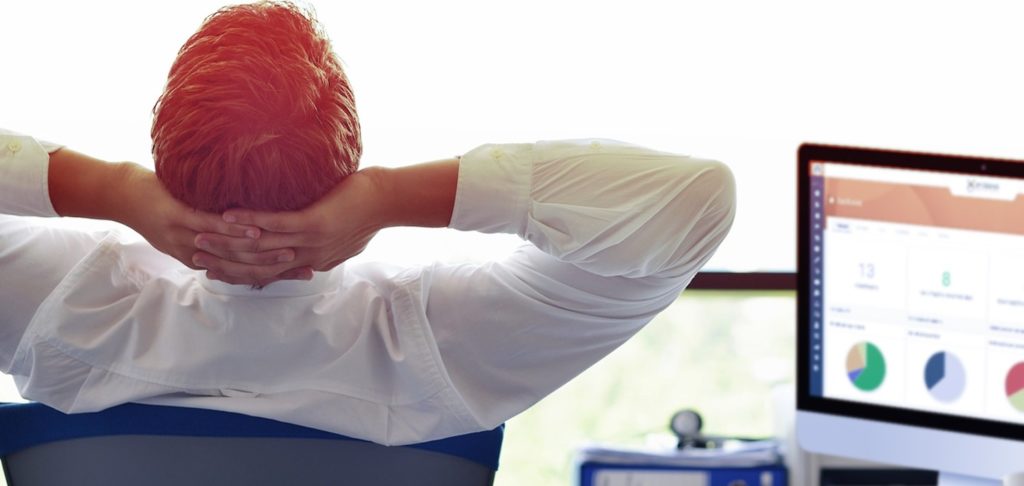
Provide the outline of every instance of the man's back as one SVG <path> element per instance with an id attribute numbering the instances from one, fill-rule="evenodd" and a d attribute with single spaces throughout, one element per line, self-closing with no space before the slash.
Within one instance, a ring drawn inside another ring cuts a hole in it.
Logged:
<path id="1" fill-rule="evenodd" d="M 42 305 L 22 304 L 24 315 L 4 318 L 31 320 L 10 367 L 25 395 L 69 412 L 98 410 L 127 400 L 228 410 L 311 426 L 387 444 L 417 442 L 491 428 L 541 399 L 624 342 L 676 298 L 724 237 L 733 218 L 733 186 L 728 170 L 716 162 L 671 155 L 606 140 L 479 147 L 462 157 L 452 228 L 518 234 L 531 242 L 505 260 L 481 265 L 442 265 L 403 269 L 381 264 L 345 264 L 308 282 L 277 282 L 261 290 L 211 281 L 143 243 L 122 243 L 117 237 L 42 230 L 24 224 L 0 222 L 0 261 L 15 271 L 58 251 L 69 267 L 46 296 L 33 290 Z"/>

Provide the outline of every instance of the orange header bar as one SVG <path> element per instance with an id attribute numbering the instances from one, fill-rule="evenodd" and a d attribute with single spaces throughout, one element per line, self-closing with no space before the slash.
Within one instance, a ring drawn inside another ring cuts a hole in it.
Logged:
<path id="1" fill-rule="evenodd" d="M 825 177 L 825 213 L 827 217 L 839 217 L 970 230 L 1024 235 L 1024 202 L 1019 195 L 1012 201 L 955 196 L 948 188 L 897 184 Z"/>

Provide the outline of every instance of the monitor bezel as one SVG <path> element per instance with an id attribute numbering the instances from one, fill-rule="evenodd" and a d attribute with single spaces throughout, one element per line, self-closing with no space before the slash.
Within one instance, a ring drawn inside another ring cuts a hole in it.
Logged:
<path id="1" fill-rule="evenodd" d="M 797 297 L 797 409 L 801 410 L 898 424 L 919 426 L 942 430 L 1018 440 L 1024 439 L 1024 424 L 1019 424 L 918 410 L 871 404 L 810 395 L 810 313 L 807 298 L 810 291 L 810 202 L 811 162 L 832 162 L 920 170 L 969 175 L 1024 178 L 1024 161 L 995 158 L 819 144 L 806 142 L 798 148 Z"/>

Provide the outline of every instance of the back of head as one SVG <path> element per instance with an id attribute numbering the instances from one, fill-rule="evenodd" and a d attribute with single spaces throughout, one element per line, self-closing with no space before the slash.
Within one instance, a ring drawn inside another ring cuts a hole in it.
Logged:
<path id="1" fill-rule="evenodd" d="M 154 108 L 152 148 L 157 176 L 173 196 L 199 210 L 217 212 L 234 207 L 262 210 L 295 210 L 309 205 L 357 168 L 362 149 L 359 126 L 352 91 L 331 46 L 313 16 L 288 3 L 262 2 L 223 8 L 205 20 L 202 26 L 182 47 L 170 71 L 166 88 Z"/>

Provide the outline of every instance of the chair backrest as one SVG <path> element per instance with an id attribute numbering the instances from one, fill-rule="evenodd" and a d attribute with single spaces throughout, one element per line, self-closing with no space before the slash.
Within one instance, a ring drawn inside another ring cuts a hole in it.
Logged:
<path id="1" fill-rule="evenodd" d="M 198 409 L 129 404 L 94 413 L 67 415 L 37 403 L 0 405 L 0 454 L 9 486 L 71 484 L 87 486 L 148 485 L 157 486 L 209 484 L 214 485 L 424 485 L 469 486 L 492 485 L 503 438 L 503 428 L 410 446 L 389 447 L 295 425 L 232 413 Z"/>

